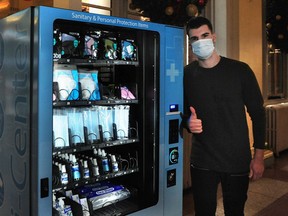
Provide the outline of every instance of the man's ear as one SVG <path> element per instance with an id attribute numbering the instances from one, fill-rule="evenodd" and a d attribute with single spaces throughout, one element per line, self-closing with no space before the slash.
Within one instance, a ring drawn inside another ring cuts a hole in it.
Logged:
<path id="1" fill-rule="evenodd" d="M 212 40 L 214 44 L 216 42 L 216 38 L 217 38 L 215 33 L 212 34 Z"/>

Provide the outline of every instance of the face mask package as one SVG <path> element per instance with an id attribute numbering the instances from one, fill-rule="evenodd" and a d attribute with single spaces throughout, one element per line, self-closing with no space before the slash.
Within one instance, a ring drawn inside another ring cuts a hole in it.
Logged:
<path id="1" fill-rule="evenodd" d="M 53 114 L 53 147 L 57 149 L 58 148 L 62 148 L 69 147 L 69 143 L 68 124 L 68 117 L 59 109 L 54 109 Z"/>
<path id="2" fill-rule="evenodd" d="M 81 51 L 80 53 L 81 47 L 81 42 L 80 44 L 81 38 L 80 34 L 79 32 L 67 31 L 63 32 L 62 30 L 61 34 L 62 48 L 61 54 L 63 59 L 64 58 L 77 58 L 81 56 Z"/>
<path id="3" fill-rule="evenodd" d="M 129 123 L 129 114 L 130 106 L 128 105 L 118 105 L 114 107 L 114 122 L 116 126 L 117 135 L 117 139 L 128 139 Z"/>
<path id="4" fill-rule="evenodd" d="M 85 58 L 94 59 L 98 59 L 99 57 L 99 43 L 101 35 L 101 31 L 99 30 L 100 31 L 95 30 L 97 31 L 92 30 L 94 31 L 89 31 L 85 34 L 84 55 Z"/>
<path id="5" fill-rule="evenodd" d="M 106 34 L 102 35 L 102 39 L 104 47 L 103 59 L 115 60 L 119 58 L 118 53 L 118 47 L 117 38 L 113 36 L 108 36 L 109 34 L 107 31 Z"/>
<path id="6" fill-rule="evenodd" d="M 99 112 L 97 107 L 93 107 L 91 108 L 83 109 L 82 112 L 83 114 L 85 135 L 86 136 L 85 139 L 87 143 L 91 143 L 90 144 L 99 142 L 100 138 L 99 125 Z"/>
<path id="7" fill-rule="evenodd" d="M 100 94 L 98 80 L 98 71 L 96 70 L 91 70 L 79 69 L 78 72 L 79 81 L 81 85 L 81 99 L 84 100 L 89 100 L 93 101 L 96 100 L 100 100 Z"/>
<path id="8" fill-rule="evenodd" d="M 79 98 L 78 74 L 78 72 L 76 66 L 74 65 L 59 64 L 55 64 L 53 74 L 53 82 L 58 84 L 58 91 L 59 99 L 62 100 L 78 100 Z"/>
<path id="9" fill-rule="evenodd" d="M 83 144 L 85 143 L 84 138 L 84 130 L 83 115 L 80 109 L 74 108 L 66 109 L 66 111 L 68 118 L 68 126 L 71 138 L 71 144 L 76 145 Z"/>
<path id="10" fill-rule="evenodd" d="M 113 108 L 104 106 L 98 106 L 99 112 L 99 122 L 102 127 L 103 137 L 104 141 L 108 141 L 113 140 Z"/>
<path id="11" fill-rule="evenodd" d="M 126 39 L 122 39 L 121 42 L 121 59 L 127 61 L 137 61 L 137 46 L 135 45 L 135 41 L 132 39 L 128 39 L 128 38 Z"/>
<path id="12" fill-rule="evenodd" d="M 135 97 L 129 89 L 125 86 L 121 86 L 121 98 L 124 99 L 132 100 L 136 98 Z"/>
<path id="13" fill-rule="evenodd" d="M 53 35 L 53 57 L 54 61 L 56 58 L 56 60 L 61 59 L 62 50 L 61 33 L 60 29 L 56 28 L 55 30 L 54 28 Z"/>
<path id="14" fill-rule="evenodd" d="M 79 195 L 83 197 L 83 196 L 87 198 L 90 203 L 92 204 L 93 210 L 96 210 L 103 207 L 103 206 L 107 206 L 114 203 L 121 201 L 130 197 L 131 195 L 130 191 L 128 189 L 121 185 L 114 185 L 108 182 L 100 182 L 102 183 L 97 183 L 93 185 L 86 185 L 80 188 L 79 189 Z"/>

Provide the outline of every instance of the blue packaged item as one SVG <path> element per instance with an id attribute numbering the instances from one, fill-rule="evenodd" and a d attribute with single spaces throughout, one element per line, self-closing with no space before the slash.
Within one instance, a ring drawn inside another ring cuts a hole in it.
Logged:
<path id="1" fill-rule="evenodd" d="M 98 81 L 98 71 L 96 70 L 91 70 L 79 69 L 78 75 L 79 81 L 81 84 L 81 95 L 82 93 L 81 99 L 84 100 L 88 100 L 92 101 L 96 100 L 100 100 L 100 93 Z"/>
<path id="2" fill-rule="evenodd" d="M 61 100 L 78 100 L 79 98 L 79 92 L 78 77 L 78 73 L 77 69 L 75 65 L 63 65 L 55 64 L 53 74 L 53 82 L 58 83 L 58 88 L 59 88 L 58 92 L 60 101 Z"/>

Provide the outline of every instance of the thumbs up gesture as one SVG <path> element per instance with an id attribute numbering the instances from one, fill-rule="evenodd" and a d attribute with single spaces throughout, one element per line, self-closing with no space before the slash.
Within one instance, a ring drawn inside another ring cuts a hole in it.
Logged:
<path id="1" fill-rule="evenodd" d="M 198 119 L 197 116 L 195 109 L 191 106 L 190 107 L 191 115 L 188 122 L 188 126 L 191 132 L 194 133 L 201 133 L 203 131 L 202 127 L 202 123 L 201 119 Z"/>

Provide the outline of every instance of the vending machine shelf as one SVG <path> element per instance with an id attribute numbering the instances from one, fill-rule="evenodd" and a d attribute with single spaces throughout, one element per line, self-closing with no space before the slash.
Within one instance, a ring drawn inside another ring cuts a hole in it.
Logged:
<path id="1" fill-rule="evenodd" d="M 76 146 L 70 147 L 58 148 L 54 148 L 53 151 L 53 156 L 68 153 L 82 152 L 84 151 L 96 149 L 101 148 L 116 146 L 130 144 L 139 142 L 139 140 L 138 138 L 135 138 L 131 139 L 126 139 L 109 141 L 101 143 L 102 142 L 97 143 L 87 144 L 84 143 L 80 145 L 80 144 Z"/>

